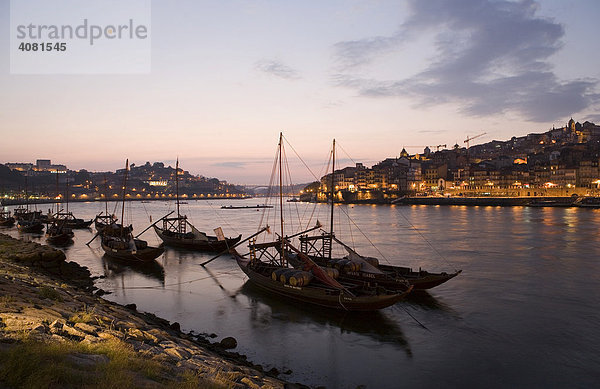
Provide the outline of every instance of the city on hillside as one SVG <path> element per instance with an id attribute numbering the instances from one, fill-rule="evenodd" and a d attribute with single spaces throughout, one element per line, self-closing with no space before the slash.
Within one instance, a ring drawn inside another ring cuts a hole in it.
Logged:
<path id="1" fill-rule="evenodd" d="M 94 200 L 123 198 L 123 183 L 125 168 L 112 172 L 90 172 L 84 169 L 76 171 L 70 170 L 64 165 L 52 164 L 51 160 L 38 159 L 35 163 L 7 163 L 0 166 L 0 190 L 5 203 L 24 199 L 26 192 L 28 200 L 46 200 L 63 199 L 68 195 L 70 200 Z M 125 197 L 131 199 L 149 199 L 175 198 L 177 191 L 175 168 L 160 162 L 147 162 L 139 167 L 132 163 L 129 167 Z M 242 198 L 248 196 L 243 188 L 218 179 L 192 175 L 179 167 L 178 174 L 178 187 L 181 198 Z"/>
<path id="2" fill-rule="evenodd" d="M 385 159 L 369 168 L 360 163 L 337 170 L 325 176 L 304 188 L 300 199 L 307 201 L 325 201 L 331 191 L 332 182 L 337 200 L 347 202 L 360 202 L 387 201 L 404 196 L 494 196 L 516 197 L 527 196 L 575 196 L 598 195 L 600 186 L 599 160 L 600 156 L 600 126 L 587 121 L 582 124 L 571 119 L 564 127 L 552 129 L 543 133 L 534 133 L 504 141 L 494 141 L 469 147 L 461 147 L 456 143 L 451 149 L 433 150 L 427 146 L 421 154 L 410 155 L 404 148 L 397 157 Z"/>
<path id="3" fill-rule="evenodd" d="M 333 183 L 336 200 L 343 202 L 387 202 L 406 196 L 502 196 L 506 197 L 543 196 L 588 196 L 600 194 L 600 126 L 587 121 L 582 124 L 571 118 L 565 126 L 542 133 L 534 133 L 504 141 L 495 141 L 464 147 L 457 144 L 448 149 L 445 145 L 425 147 L 422 153 L 410 154 L 403 148 L 397 157 L 387 158 L 369 168 L 361 163 L 336 170 L 333 176 Z M 124 168 L 113 172 L 91 172 L 84 169 L 74 171 L 61 164 L 54 164 L 49 159 L 39 159 L 34 163 L 6 163 L 0 166 L 0 190 L 5 204 L 27 198 L 31 200 L 63 200 L 68 195 L 70 200 L 87 200 L 116 199 L 122 197 Z M 142 166 L 129 165 L 126 198 L 144 200 L 176 197 L 175 168 L 160 162 L 147 162 Z M 182 198 L 241 198 L 264 194 L 260 191 L 200 175 L 195 176 L 179 167 L 179 193 Z M 331 172 L 313 184 L 298 186 L 296 194 L 304 201 L 325 201 L 331 192 L 332 178 Z"/>

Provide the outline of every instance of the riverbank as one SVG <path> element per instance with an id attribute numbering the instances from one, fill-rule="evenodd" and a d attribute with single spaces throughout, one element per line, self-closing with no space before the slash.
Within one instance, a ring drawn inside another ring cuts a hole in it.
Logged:
<path id="1" fill-rule="evenodd" d="M 4 199 L 0 200 L 0 205 L 5 206 L 33 205 L 46 204 L 56 204 L 57 200 L 53 198 L 40 198 L 38 199 L 31 199 L 28 201 L 21 199 Z M 181 203 L 190 200 L 241 200 L 254 198 L 252 196 L 234 197 L 222 196 L 213 196 L 192 196 L 180 199 Z M 125 201 L 145 202 L 164 201 L 170 201 L 175 200 L 175 197 L 126 197 Z M 107 199 L 96 197 L 88 197 L 84 198 L 75 198 L 69 199 L 69 203 L 101 202 L 105 202 Z M 120 202 L 124 200 L 120 197 L 108 198 L 110 202 L 118 201 Z M 65 200 L 60 200 L 58 204 L 66 204 Z"/>
<path id="2" fill-rule="evenodd" d="M 558 197 L 554 196 L 518 197 L 493 197 L 489 196 L 481 197 L 468 197 L 416 196 L 414 197 L 386 198 L 362 200 L 348 200 L 336 201 L 336 203 L 345 204 L 390 205 L 388 204 L 403 205 L 433 205 L 456 206 L 521 206 L 544 207 L 575 207 L 600 208 L 600 197 L 586 197 L 566 196 Z"/>
<path id="3" fill-rule="evenodd" d="M 24 386 L 47 387 L 145 387 L 149 388 L 178 387 L 241 388 L 301 388 L 306 386 L 286 382 L 275 377 L 280 373 L 274 369 L 265 373 L 262 368 L 247 361 L 245 356 L 226 350 L 235 347 L 236 340 L 230 337 L 213 344 L 205 337 L 181 332 L 177 323 L 171 323 L 152 314 L 137 311 L 135 305 L 122 306 L 101 298 L 102 291 L 94 287 L 89 271 L 73 262 L 66 262 L 64 253 L 48 246 L 16 239 L 0 233 L 0 386 L 19 387 Z"/>

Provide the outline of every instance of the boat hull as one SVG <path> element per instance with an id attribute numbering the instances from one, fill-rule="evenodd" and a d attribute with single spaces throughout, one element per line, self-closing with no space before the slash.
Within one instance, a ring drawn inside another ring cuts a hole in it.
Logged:
<path id="1" fill-rule="evenodd" d="M 272 279 L 270 275 L 271 270 L 277 269 L 277 267 L 262 263 L 257 267 L 253 266 L 247 259 L 242 257 L 237 253 L 233 253 L 239 266 L 242 270 L 254 284 L 262 289 L 278 296 L 294 302 L 304 304 L 308 303 L 319 306 L 329 308 L 348 311 L 372 311 L 382 309 L 390 306 L 400 301 L 409 293 L 412 288 L 403 293 L 390 293 L 382 288 L 369 295 L 361 295 L 353 296 L 342 291 L 320 285 L 316 286 L 291 286 Z"/>
<path id="2" fill-rule="evenodd" d="M 379 265 L 378 267 L 384 274 L 371 273 L 359 271 L 340 272 L 340 279 L 356 282 L 361 282 L 374 283 L 387 289 L 395 291 L 404 291 L 408 284 L 413 286 L 415 290 L 426 290 L 440 285 L 455 277 L 463 271 L 461 270 L 451 273 L 432 273 L 425 271 L 414 271 L 410 268 L 398 266 L 386 265 Z M 327 261 L 321 257 L 313 256 L 308 256 L 314 261 L 321 266 L 327 266 Z"/>
<path id="3" fill-rule="evenodd" d="M 44 226 L 41 222 L 29 221 L 19 221 L 17 225 L 17 227 L 20 232 L 33 233 L 38 233 L 43 231 L 44 227 Z"/>
<path id="4" fill-rule="evenodd" d="M 14 226 L 15 222 L 15 219 L 12 217 L 8 217 L 10 218 L 7 218 L 0 220 L 0 226 L 5 227 L 10 227 Z"/>
<path id="5" fill-rule="evenodd" d="M 73 242 L 73 233 L 60 233 L 62 234 L 50 235 L 46 234 L 46 241 L 50 244 L 57 246 L 67 245 Z"/>
<path id="6" fill-rule="evenodd" d="M 238 237 L 232 238 L 227 238 L 223 241 L 219 241 L 216 237 L 208 237 L 208 240 L 202 240 L 185 238 L 177 235 L 171 236 L 164 233 L 164 230 L 156 226 L 154 226 L 155 231 L 158 236 L 164 243 L 167 246 L 182 248 L 198 251 L 217 252 L 224 251 L 232 247 L 241 240 L 241 233 Z"/>
<path id="7" fill-rule="evenodd" d="M 105 252 L 106 255 L 114 258 L 126 261 L 135 262 L 149 262 L 154 260 L 164 253 L 164 248 L 162 244 L 158 247 L 154 247 L 148 246 L 135 252 L 129 249 L 117 249 L 111 248 L 103 239 L 101 242 L 101 246 Z"/>

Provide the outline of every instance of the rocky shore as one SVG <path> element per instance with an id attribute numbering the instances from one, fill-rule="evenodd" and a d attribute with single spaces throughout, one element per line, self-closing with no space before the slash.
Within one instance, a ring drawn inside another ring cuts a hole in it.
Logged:
<path id="1" fill-rule="evenodd" d="M 226 338 L 215 344 L 201 336 L 182 333 L 177 323 L 171 323 L 152 314 L 137 311 L 135 305 L 123 306 L 100 298 L 102 291 L 96 289 L 88 270 L 73 262 L 66 262 L 64 252 L 37 243 L 18 240 L 0 233 L 0 387 L 136 387 L 153 388 L 176 387 L 243 388 L 307 388 L 303 385 L 289 383 L 277 378 L 279 372 L 274 369 L 266 372 L 259 366 L 248 362 L 244 356 L 227 350 L 236 346 L 235 338 Z M 27 363 L 37 365 L 30 369 Z"/>

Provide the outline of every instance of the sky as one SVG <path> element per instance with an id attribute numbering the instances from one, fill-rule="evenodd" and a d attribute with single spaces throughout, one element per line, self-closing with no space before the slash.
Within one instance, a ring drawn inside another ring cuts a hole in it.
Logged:
<path id="1" fill-rule="evenodd" d="M 234 1 L 156 0 L 151 2 L 151 67 L 147 74 L 10 74 L 10 0 L 0 0 L 0 86 L 0 163 L 46 159 L 67 165 L 70 169 L 119 170 L 127 158 L 137 164 L 160 161 L 173 165 L 178 156 L 181 167 L 193 174 L 219 178 L 235 184 L 263 184 L 268 182 L 280 131 L 289 143 L 287 151 L 294 182 L 307 182 L 324 173 L 333 138 L 339 146 L 340 166 L 361 162 L 368 166 L 386 158 L 398 156 L 404 146 L 412 153 L 440 144 L 464 146 L 465 137 L 486 133 L 471 144 L 506 139 L 565 125 L 569 119 L 600 123 L 600 50 L 595 26 L 600 16 L 600 3 L 596 0 L 534 0 L 512 1 L 501 0 L 291 1 Z"/>

